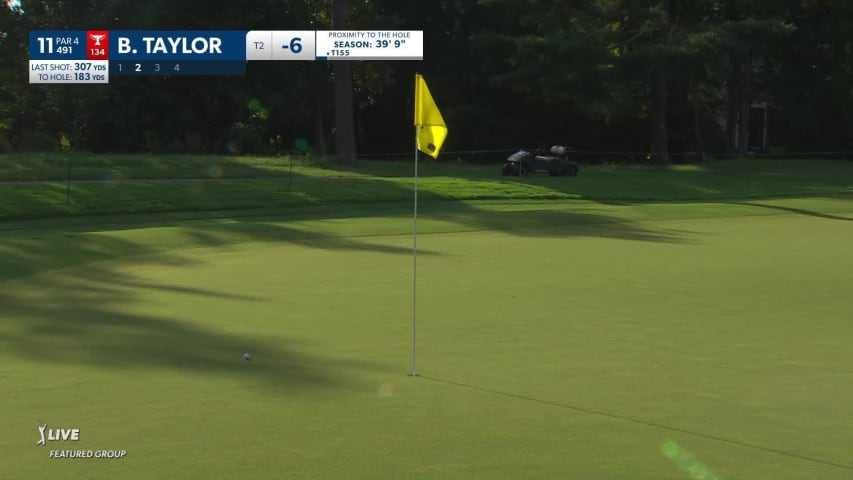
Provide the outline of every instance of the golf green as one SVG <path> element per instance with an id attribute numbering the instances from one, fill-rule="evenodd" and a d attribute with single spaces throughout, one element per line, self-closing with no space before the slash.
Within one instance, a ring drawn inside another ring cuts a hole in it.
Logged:
<path id="1" fill-rule="evenodd" d="M 401 213 L 315 220 L 271 218 L 210 219 L 173 226 L 121 228 L 73 226 L 0 233 L 0 385 L 0 478 L 127 479 L 171 478 L 396 479 L 706 479 L 843 480 L 853 476 L 853 330 L 851 324 L 853 273 L 853 204 L 848 200 L 785 200 L 735 204 L 470 203 L 446 209 L 425 204 L 419 226 L 417 272 L 417 378 L 408 376 L 412 369 L 413 271 L 411 218 Z M 49 458 L 53 450 L 124 450 L 124 459 Z M 79 441 L 49 441 L 37 447 L 39 425 L 52 429 L 79 429 Z"/>

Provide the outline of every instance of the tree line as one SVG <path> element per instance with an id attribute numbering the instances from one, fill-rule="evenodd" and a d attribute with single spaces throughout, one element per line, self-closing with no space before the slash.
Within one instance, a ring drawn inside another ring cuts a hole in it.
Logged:
<path id="1" fill-rule="evenodd" d="M 336 155 L 341 162 L 352 162 L 360 156 L 411 151 L 412 140 L 412 101 L 414 73 L 423 72 L 451 130 L 444 150 L 488 150 L 561 143 L 583 150 L 646 153 L 638 159 L 666 164 L 689 155 L 741 155 L 751 150 L 824 151 L 853 149 L 853 2 L 838 0 L 444 0 L 413 2 L 394 0 L 304 0 L 192 1 L 24 0 L 0 9 L 0 152 L 66 149 L 100 152 L 171 152 L 264 155 L 297 151 Z M 424 61 L 304 62 L 249 62 L 244 77 L 113 77 L 108 85 L 28 85 L 28 31 L 33 30 L 322 30 L 331 28 L 424 30 Z"/>

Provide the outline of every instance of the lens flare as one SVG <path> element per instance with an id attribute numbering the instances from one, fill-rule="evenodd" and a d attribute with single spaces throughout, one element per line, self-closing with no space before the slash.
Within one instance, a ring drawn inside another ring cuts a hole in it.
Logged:
<path id="1" fill-rule="evenodd" d="M 698 461 L 695 457 L 686 451 L 679 445 L 672 441 L 666 441 L 662 447 L 663 454 L 677 465 L 681 469 L 688 473 L 691 479 L 696 480 L 722 480 L 709 470 L 707 466 Z"/>

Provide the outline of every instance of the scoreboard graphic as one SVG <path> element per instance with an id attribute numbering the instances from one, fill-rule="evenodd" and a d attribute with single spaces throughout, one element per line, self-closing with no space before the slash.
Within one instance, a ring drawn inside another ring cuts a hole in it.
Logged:
<path id="1" fill-rule="evenodd" d="M 82 30 L 78 31 L 31 31 L 29 41 L 29 82 L 47 84 L 106 84 L 114 76 L 244 75 L 248 61 L 423 60 L 423 32 L 384 30 L 360 31 L 129 31 Z"/>

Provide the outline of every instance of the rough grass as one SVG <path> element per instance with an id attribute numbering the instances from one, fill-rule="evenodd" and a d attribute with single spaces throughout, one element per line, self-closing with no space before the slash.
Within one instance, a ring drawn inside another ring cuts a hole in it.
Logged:
<path id="1" fill-rule="evenodd" d="M 260 158 L 57 155 L 0 157 L 0 177 L 25 183 L 0 183 L 0 219 L 163 212 L 288 208 L 315 205 L 340 205 L 358 203 L 410 203 L 414 189 L 412 162 L 362 162 L 355 167 L 344 168 L 328 163 L 314 163 L 297 159 L 291 172 L 290 159 Z M 530 177 L 525 179 L 500 177 L 499 167 L 421 161 L 419 195 L 423 201 L 454 200 L 587 200 L 605 203 L 655 201 L 704 201 L 780 197 L 844 196 L 853 193 L 853 161 L 756 160 L 736 160 L 659 168 L 635 166 L 586 166 L 577 178 Z M 64 178 L 61 165 L 68 157 L 73 159 L 71 188 L 57 178 Z"/>

